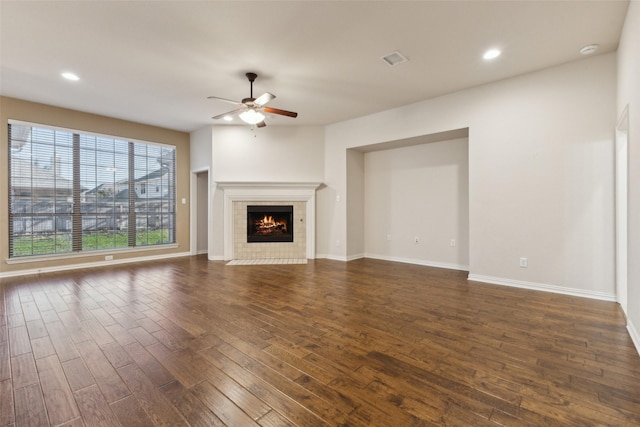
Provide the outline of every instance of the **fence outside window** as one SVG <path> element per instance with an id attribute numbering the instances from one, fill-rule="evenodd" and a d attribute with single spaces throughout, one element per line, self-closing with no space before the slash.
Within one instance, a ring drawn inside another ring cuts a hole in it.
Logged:
<path id="1" fill-rule="evenodd" d="M 114 249 L 175 243 L 176 216 L 175 189 L 175 147 L 147 142 L 134 141 L 34 124 L 9 121 L 9 250 L 11 258 L 30 256 Z"/>

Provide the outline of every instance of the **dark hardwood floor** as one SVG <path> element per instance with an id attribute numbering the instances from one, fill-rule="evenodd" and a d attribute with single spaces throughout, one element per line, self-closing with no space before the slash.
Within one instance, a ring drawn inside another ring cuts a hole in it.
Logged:
<path id="1" fill-rule="evenodd" d="M 468 282 L 463 272 L 365 259 L 346 263 L 318 259 L 305 265 L 229 266 L 200 257 L 7 279 L 0 281 L 0 426 L 88 425 L 301 426 L 339 425 L 362 426 L 419 426 L 440 425 L 473 426 L 640 425 L 640 359 L 625 328 L 622 312 L 616 303 Z"/>

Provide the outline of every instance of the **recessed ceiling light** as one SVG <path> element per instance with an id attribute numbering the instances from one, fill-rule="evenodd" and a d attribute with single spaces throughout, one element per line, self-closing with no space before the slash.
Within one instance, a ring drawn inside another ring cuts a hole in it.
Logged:
<path id="1" fill-rule="evenodd" d="M 408 60 L 403 54 L 398 51 L 393 52 L 381 57 L 382 60 L 386 63 L 391 66 L 395 66 L 408 61 Z"/>
<path id="2" fill-rule="evenodd" d="M 585 55 L 590 55 L 594 53 L 598 50 L 599 45 L 595 44 L 593 44 L 585 46 L 579 50 L 580 54 Z"/>
<path id="3" fill-rule="evenodd" d="M 491 60 L 496 58 L 501 55 L 501 51 L 498 49 L 488 49 L 483 55 L 483 59 L 487 60 Z"/>
<path id="4" fill-rule="evenodd" d="M 77 81 L 80 79 L 79 76 L 71 72 L 64 72 L 60 75 L 66 79 L 72 81 Z"/>
<path id="5" fill-rule="evenodd" d="M 227 115 L 228 116 L 224 116 L 223 119 L 224 120 L 230 122 L 228 121 L 233 121 L 233 118 L 231 116 Z"/>

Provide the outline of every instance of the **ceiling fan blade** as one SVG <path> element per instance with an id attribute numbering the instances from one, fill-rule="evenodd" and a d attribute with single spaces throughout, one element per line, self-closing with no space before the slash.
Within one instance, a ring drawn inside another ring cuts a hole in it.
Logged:
<path id="1" fill-rule="evenodd" d="M 270 93 L 264 93 L 264 94 L 260 96 L 253 101 L 255 105 L 262 106 L 266 104 L 275 98 L 276 96 Z"/>
<path id="2" fill-rule="evenodd" d="M 246 108 L 240 108 L 238 109 L 234 110 L 215 116 L 211 118 L 213 119 L 220 119 L 226 116 L 235 114 L 246 110 Z"/>
<path id="3" fill-rule="evenodd" d="M 260 122 L 255 125 L 259 128 L 265 127 L 266 125 L 265 121 L 264 120 Z"/>
<path id="4" fill-rule="evenodd" d="M 230 103 L 237 105 L 243 105 L 241 102 L 235 101 L 228 99 L 214 96 L 210 96 L 206 98 L 209 99 L 213 99 L 225 102 Z"/>
<path id="5" fill-rule="evenodd" d="M 298 114 L 297 112 L 293 112 L 274 108 L 268 107 L 263 107 L 262 110 L 267 113 L 276 114 L 295 118 Z"/>

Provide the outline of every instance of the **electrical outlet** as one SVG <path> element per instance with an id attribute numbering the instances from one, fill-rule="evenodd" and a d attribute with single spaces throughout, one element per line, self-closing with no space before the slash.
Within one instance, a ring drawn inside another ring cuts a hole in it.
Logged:
<path id="1" fill-rule="evenodd" d="M 341 244 L 340 240 L 336 240 L 336 247 L 340 247 L 341 245 Z"/>
<path id="2" fill-rule="evenodd" d="M 528 266 L 528 258 L 524 257 L 521 257 L 519 262 L 519 266 L 522 268 L 527 268 Z"/>
<path id="3" fill-rule="evenodd" d="M 414 239 L 415 244 L 419 244 L 420 242 L 420 238 L 417 236 L 415 236 Z"/>
<path id="4" fill-rule="evenodd" d="M 113 255 L 106 255 L 105 258 L 106 261 L 110 261 L 113 260 Z"/>
<path id="5" fill-rule="evenodd" d="M 392 240 L 392 236 L 391 234 L 387 234 L 387 241 L 391 241 Z"/>
<path id="6" fill-rule="evenodd" d="M 456 245 L 456 241 L 455 239 L 451 239 L 450 241 L 450 245 L 451 247 L 455 247 Z"/>

